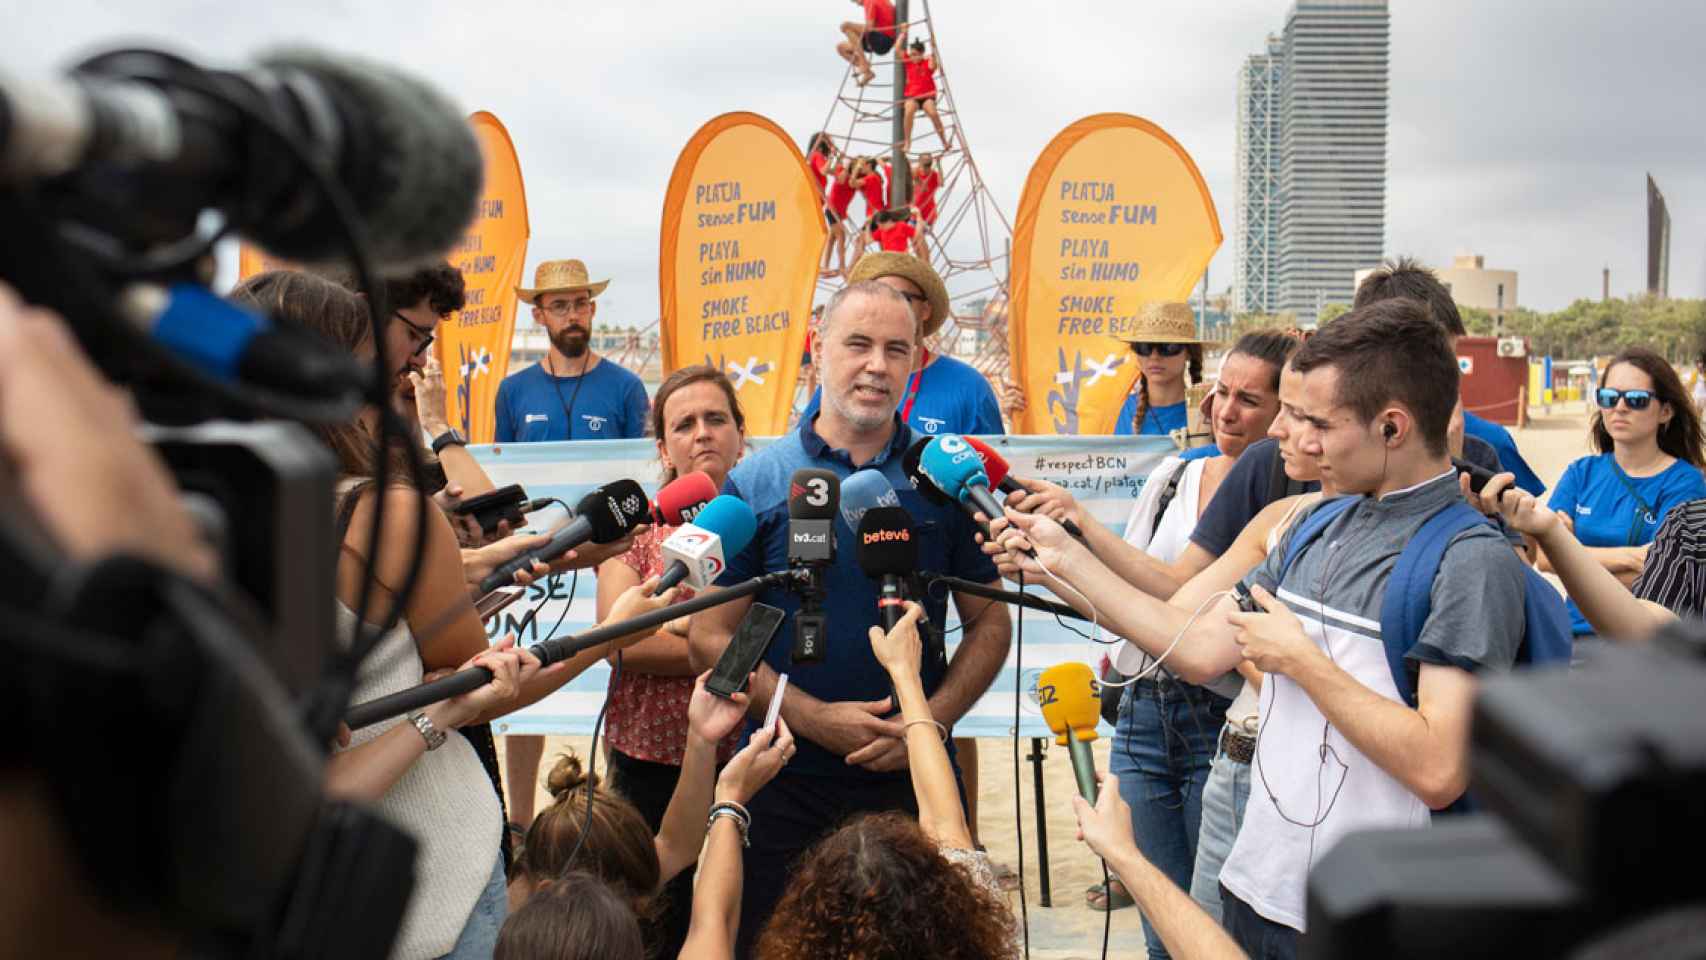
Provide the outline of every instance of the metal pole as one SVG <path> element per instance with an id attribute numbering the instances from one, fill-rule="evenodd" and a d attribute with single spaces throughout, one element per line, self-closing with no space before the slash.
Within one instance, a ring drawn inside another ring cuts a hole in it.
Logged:
<path id="1" fill-rule="evenodd" d="M 903 148 L 904 128 L 903 114 L 904 110 L 905 67 L 902 61 L 900 26 L 909 23 L 909 0 L 895 0 L 896 43 L 892 52 L 894 73 L 891 160 L 892 173 L 889 185 L 889 204 L 891 208 L 908 206 L 912 196 L 909 161 Z"/>
<path id="2" fill-rule="evenodd" d="M 1052 907 L 1051 898 L 1044 793 L 1043 762 L 1045 743 L 1044 738 L 1032 737 L 1031 742 L 1031 752 L 1028 757 L 1033 765 L 1039 877 L 1041 905 L 1045 908 Z"/>

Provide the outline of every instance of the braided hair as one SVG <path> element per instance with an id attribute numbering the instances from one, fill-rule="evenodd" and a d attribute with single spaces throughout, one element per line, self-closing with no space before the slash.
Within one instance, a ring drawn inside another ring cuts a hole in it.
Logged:
<path id="1" fill-rule="evenodd" d="M 1203 346 L 1199 343 L 1189 343 L 1185 345 L 1187 358 L 1186 380 L 1187 388 L 1203 381 Z M 1132 428 L 1134 435 L 1141 433 L 1143 424 L 1149 408 L 1148 378 L 1140 375 L 1137 401 L 1135 408 Z"/>

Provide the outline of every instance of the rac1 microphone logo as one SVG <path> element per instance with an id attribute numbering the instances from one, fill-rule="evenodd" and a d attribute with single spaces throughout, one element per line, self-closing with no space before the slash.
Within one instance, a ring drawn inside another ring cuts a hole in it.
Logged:
<path id="1" fill-rule="evenodd" d="M 881 529 L 862 533 L 863 544 L 869 545 L 885 542 L 910 542 L 912 538 L 910 529 Z"/>
<path id="2" fill-rule="evenodd" d="M 678 512 L 683 522 L 690 523 L 709 505 L 709 501 L 707 501 L 687 506 Z"/>

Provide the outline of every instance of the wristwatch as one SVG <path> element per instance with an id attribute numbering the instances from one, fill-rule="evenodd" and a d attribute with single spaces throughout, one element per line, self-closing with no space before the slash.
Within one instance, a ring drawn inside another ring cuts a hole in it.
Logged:
<path id="1" fill-rule="evenodd" d="M 426 750 L 430 752 L 441 746 L 447 740 L 447 733 L 436 728 L 430 719 L 423 712 L 416 712 L 408 715 L 407 719 L 412 723 L 426 742 Z"/>
<path id="2" fill-rule="evenodd" d="M 441 453 L 444 447 L 452 445 L 465 446 L 467 442 L 455 428 L 451 428 L 433 439 L 431 449 L 435 456 Z"/>

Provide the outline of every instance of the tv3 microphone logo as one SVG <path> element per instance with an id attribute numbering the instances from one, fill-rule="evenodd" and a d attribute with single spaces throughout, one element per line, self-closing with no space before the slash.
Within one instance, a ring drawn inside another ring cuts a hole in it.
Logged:
<path id="1" fill-rule="evenodd" d="M 790 484 L 790 500 L 803 497 L 807 504 L 814 507 L 826 507 L 829 502 L 829 484 L 827 479 L 823 477 L 811 477 L 804 486 L 794 483 Z"/>

